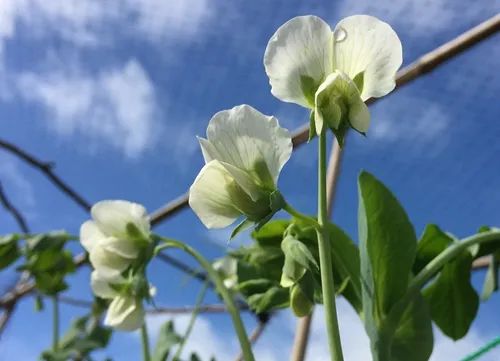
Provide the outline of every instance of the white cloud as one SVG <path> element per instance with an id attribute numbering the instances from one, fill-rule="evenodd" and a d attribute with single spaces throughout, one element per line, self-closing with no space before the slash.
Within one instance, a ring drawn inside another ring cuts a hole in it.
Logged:
<path id="1" fill-rule="evenodd" d="M 123 152 L 129 157 L 137 157 L 154 143 L 160 125 L 157 120 L 158 111 L 155 96 L 154 87 L 149 77 L 140 64 L 135 60 L 130 60 L 121 67 L 102 72 L 98 74 L 86 74 L 79 69 L 73 70 L 59 69 L 40 74 L 36 73 L 24 73 L 19 75 L 17 83 L 20 94 L 24 99 L 42 105 L 48 113 L 44 120 L 50 128 L 54 130 L 60 135 L 68 136 L 77 133 L 84 135 L 91 142 L 105 141 Z"/>
<path id="2" fill-rule="evenodd" d="M 405 152 L 412 154 L 420 154 L 432 157 L 439 153 L 448 143 L 449 137 L 449 130 L 451 123 L 451 117 L 444 107 L 435 102 L 423 99 L 407 98 L 403 97 L 397 102 L 385 102 L 378 107 L 372 108 L 372 118 L 369 130 L 367 136 L 368 142 L 362 137 L 357 136 L 353 137 L 353 141 L 361 146 L 391 146 L 394 144 L 399 144 L 405 147 Z"/>
<path id="3" fill-rule="evenodd" d="M 96 0 L 1 0 L 0 5 L 0 38 L 11 38 L 16 35 L 17 25 L 24 25 L 27 31 L 27 36 L 34 37 L 46 36 L 52 34 L 57 34 L 63 39 L 77 45 L 94 46 L 108 43 L 114 31 L 118 30 L 123 35 L 135 36 L 139 35 L 155 41 L 162 39 L 184 40 L 195 37 L 202 29 L 202 25 L 211 18 L 213 6 L 209 6 L 209 0 L 127 0 L 123 1 L 117 0 L 106 1 Z"/>
<path id="4" fill-rule="evenodd" d="M 275 361 L 288 359 L 291 349 L 293 337 L 297 319 L 287 310 L 274 318 L 266 329 L 254 349 L 257 361 Z M 237 353 L 238 347 L 235 343 L 234 332 L 230 335 L 223 333 L 207 316 L 200 316 L 197 320 L 190 340 L 185 350 L 196 351 L 202 355 L 215 355 L 219 361 L 231 361 Z M 360 319 L 348 303 L 341 298 L 337 305 L 345 360 L 361 360 L 366 361 L 371 359 L 369 341 Z M 435 346 L 430 361 L 457 360 L 478 349 L 489 341 L 491 335 L 481 335 L 473 328 L 464 339 L 454 342 L 442 335 L 439 331 L 435 329 Z M 323 361 L 329 359 L 327 341 L 324 324 L 324 313 L 323 308 L 318 306 L 315 310 L 309 342 L 306 361 Z M 163 316 L 148 318 L 148 325 L 152 335 L 156 335 L 160 327 L 168 318 Z M 175 317 L 176 328 L 182 334 L 187 326 L 189 315 Z M 495 350 L 484 357 L 484 361 L 494 361 L 498 359 L 499 352 Z"/>
<path id="5" fill-rule="evenodd" d="M 469 19 L 475 17 L 478 12 L 482 11 L 481 7 L 474 7 L 466 2 L 461 3 L 453 0 L 439 0 L 425 1 L 403 0 L 394 1 L 392 0 L 380 0 L 376 2 L 369 0 L 363 0 L 359 1 L 342 1 L 339 3 L 337 21 L 342 17 L 349 15 L 364 13 L 377 16 L 386 21 L 397 28 L 409 31 L 412 36 L 423 36 L 428 37 L 435 33 L 448 29 L 452 23 L 457 21 L 457 16 L 462 11 L 466 11 Z M 495 10 L 494 2 L 490 2 L 493 13 Z"/>
<path id="6" fill-rule="evenodd" d="M 212 356 L 217 356 L 217 360 L 232 360 L 238 351 L 237 345 L 232 341 L 227 341 L 232 337 L 219 331 L 206 316 L 199 315 L 196 320 L 190 336 L 183 350 L 183 355 L 188 355 L 194 351 L 203 358 L 208 360 Z M 147 318 L 147 324 L 149 333 L 153 336 L 151 341 L 156 342 L 156 338 L 162 325 L 169 320 L 173 320 L 176 332 L 181 335 L 184 335 L 188 326 L 191 316 L 189 315 L 180 315 L 171 317 L 167 316 L 152 316 Z M 218 357 L 220 354 L 222 358 Z"/>

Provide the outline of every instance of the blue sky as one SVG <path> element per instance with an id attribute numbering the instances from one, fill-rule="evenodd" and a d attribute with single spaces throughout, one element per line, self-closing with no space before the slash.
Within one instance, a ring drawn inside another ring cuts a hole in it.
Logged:
<path id="1" fill-rule="evenodd" d="M 186 191 L 204 162 L 194 135 L 204 135 L 207 122 L 214 113 L 246 102 L 264 113 L 276 115 L 282 125 L 292 130 L 308 119 L 304 109 L 278 101 L 271 94 L 262 63 L 264 48 L 277 27 L 295 15 L 318 14 L 333 25 L 344 16 L 363 13 L 377 16 L 393 25 L 402 40 L 405 64 L 500 11 L 499 0 L 467 1 L 440 0 L 418 1 L 314 1 L 130 0 L 120 1 L 78 0 L 1 0 L 0 5 L 0 136 L 47 160 L 56 161 L 56 171 L 90 201 L 118 198 L 141 202 L 151 211 Z M 420 234 L 426 223 L 436 223 L 459 236 L 467 236 L 483 224 L 500 225 L 500 151 L 498 115 L 500 43 L 498 34 L 422 78 L 372 106 L 372 126 L 366 139 L 356 136 L 349 137 L 334 215 L 334 219 L 356 239 L 356 176 L 363 167 L 387 183 L 401 200 Z M 34 231 L 64 228 L 74 233 L 88 216 L 51 186 L 41 175 L 4 152 L 0 152 L 0 180 L 13 202 L 22 210 Z M 0 345 L 0 360 L 35 360 L 37 353 L 50 344 L 49 313 L 34 314 L 32 299 L 22 303 Z M 313 144 L 298 150 L 286 166 L 279 187 L 292 204 L 306 212 L 315 211 L 315 148 Z M 481 306 L 479 316 L 466 339 L 454 344 L 437 334 L 434 360 L 456 360 L 500 333 L 499 294 Z M 227 242 L 228 231 L 206 231 L 188 208 L 158 228 L 158 232 L 187 241 L 212 258 L 222 255 Z M 237 348 L 227 316 L 200 316 L 188 348 L 216 354 L 220 360 L 232 360 Z M 159 290 L 158 304 L 170 306 L 192 304 L 200 285 L 160 262 L 151 266 L 151 279 Z M 295 321 L 286 311 L 274 319 L 257 347 L 259 361 L 281 360 L 290 347 Z M 358 320 L 345 303 L 339 305 L 347 360 L 367 360 L 368 347 Z M 117 360 L 138 360 L 140 348 L 136 334 L 115 334 L 109 353 Z M 326 346 L 321 319 L 315 319 L 309 361 L 325 360 Z M 72 296 L 88 297 L 88 269 L 73 276 Z M 18 230 L 10 216 L 0 209 L 0 233 Z M 63 308 L 63 326 L 82 311 L 68 306 Z M 7 287 L 16 275 L 4 271 L 0 277 L 0 287 Z M 166 318 L 150 320 L 150 327 L 156 330 Z M 187 317 L 177 317 L 178 326 L 186 327 Z M 499 350 L 483 360 L 499 360 Z M 475 284 L 479 284 L 483 274 L 474 275 Z M 249 328 L 255 322 L 247 317 Z M 216 300 L 211 294 L 206 301 Z"/>

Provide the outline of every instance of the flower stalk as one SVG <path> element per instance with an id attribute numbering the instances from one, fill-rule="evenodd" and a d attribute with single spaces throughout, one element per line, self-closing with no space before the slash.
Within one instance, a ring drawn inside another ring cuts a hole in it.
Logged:
<path id="1" fill-rule="evenodd" d="M 325 228 L 328 221 L 327 201 L 326 180 L 326 169 L 327 165 L 326 154 L 326 132 L 325 130 L 319 135 L 318 148 L 318 221 L 321 228 L 317 230 L 319 255 L 320 261 L 321 279 L 323 295 L 323 301 L 325 312 L 325 318 L 327 329 L 328 343 L 332 361 L 343 361 L 343 354 L 341 344 L 340 335 L 337 316 L 334 283 L 329 238 Z"/>
<path id="2" fill-rule="evenodd" d="M 215 270 L 210 262 L 198 252 L 189 246 L 179 241 L 153 234 L 152 239 L 156 241 L 162 242 L 162 244 L 158 245 L 155 250 L 156 254 L 163 249 L 168 248 L 176 248 L 182 250 L 190 255 L 197 260 L 199 264 L 203 267 L 212 281 L 223 300 L 231 317 L 235 331 L 237 335 L 241 348 L 244 361 L 255 361 L 249 340 L 242 320 L 238 308 L 235 303 L 231 293 L 224 284 L 223 280 L 218 272 Z"/>
<path id="3" fill-rule="evenodd" d="M 146 322 L 144 322 L 141 328 L 141 337 L 142 345 L 143 357 L 143 361 L 151 361 L 150 346 L 149 339 Z"/>
<path id="4" fill-rule="evenodd" d="M 57 352 L 59 347 L 60 324 L 59 317 L 59 302 L 56 294 L 52 297 L 53 311 L 53 341 L 52 348 L 54 352 Z"/>

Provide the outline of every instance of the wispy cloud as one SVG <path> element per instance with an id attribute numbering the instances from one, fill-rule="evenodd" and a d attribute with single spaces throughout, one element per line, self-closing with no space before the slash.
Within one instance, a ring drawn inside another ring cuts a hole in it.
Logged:
<path id="1" fill-rule="evenodd" d="M 291 351 L 292 341 L 297 319 L 288 312 L 284 312 L 272 320 L 265 333 L 255 347 L 256 358 L 260 361 L 274 361 L 286 359 Z M 211 319 L 201 315 L 196 322 L 192 336 L 187 346 L 187 350 L 197 351 L 202 355 L 216 355 L 218 360 L 224 361 L 233 359 L 238 348 L 234 341 L 228 342 L 229 336 L 216 328 Z M 341 299 L 338 303 L 338 312 L 345 360 L 371 360 L 371 355 L 369 341 L 363 326 L 358 316 L 352 308 L 345 300 Z M 454 342 L 444 336 L 436 328 L 435 333 L 435 346 L 430 361 L 457 360 L 484 345 L 491 335 L 483 335 L 472 329 L 464 339 Z M 318 306 L 315 310 L 308 348 L 307 361 L 323 361 L 329 359 L 327 340 L 324 322 L 324 312 L 322 307 Z M 167 317 L 152 318 L 147 321 L 152 334 L 156 334 Z M 181 333 L 187 325 L 189 316 L 181 316 L 175 318 L 176 325 Z M 499 353 L 495 351 L 484 357 L 485 361 L 496 361 Z"/>
<path id="2" fill-rule="evenodd" d="M 62 39 L 81 46 L 94 46 L 106 44 L 116 29 L 120 29 L 119 33 L 131 36 L 143 36 L 154 41 L 163 39 L 185 40 L 197 34 L 201 29 L 203 24 L 211 17 L 213 6 L 209 6 L 209 0 L 127 0 L 123 1 L 113 0 L 109 1 L 91 0 L 1 0 L 0 5 L 0 37 L 10 38 L 14 36 L 19 25 L 25 26 L 28 31 L 27 36 L 38 37 L 57 34 Z"/>
<path id="3" fill-rule="evenodd" d="M 104 141 L 121 150 L 129 157 L 136 157 L 153 144 L 155 137 L 155 129 L 159 126 L 157 120 L 158 111 L 155 96 L 154 87 L 148 75 L 142 67 L 136 60 L 132 59 L 121 67 L 112 69 L 96 74 L 85 73 L 81 69 L 71 70 L 55 70 L 40 74 L 27 72 L 19 75 L 17 83 L 20 94 L 24 99 L 42 105 L 47 113 L 45 120 L 48 126 L 60 135 L 72 135 L 78 133 L 88 138 L 90 142 Z"/>

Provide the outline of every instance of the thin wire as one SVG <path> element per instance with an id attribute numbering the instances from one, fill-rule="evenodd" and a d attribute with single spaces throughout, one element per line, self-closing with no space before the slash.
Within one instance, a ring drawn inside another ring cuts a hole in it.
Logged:
<path id="1" fill-rule="evenodd" d="M 500 336 L 497 336 L 496 338 L 489 342 L 485 345 L 475 352 L 467 356 L 463 359 L 460 361 L 473 361 L 479 359 L 480 357 L 494 349 L 496 347 L 500 345 Z"/>

